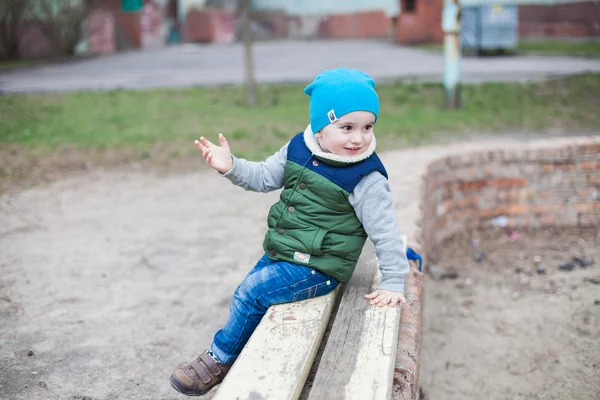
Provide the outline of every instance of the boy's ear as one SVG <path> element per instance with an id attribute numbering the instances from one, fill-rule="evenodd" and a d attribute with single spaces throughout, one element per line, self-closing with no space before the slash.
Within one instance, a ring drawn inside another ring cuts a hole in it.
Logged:
<path id="1" fill-rule="evenodd" d="M 317 139 L 320 139 L 322 136 L 321 131 L 319 131 L 314 134 Z"/>

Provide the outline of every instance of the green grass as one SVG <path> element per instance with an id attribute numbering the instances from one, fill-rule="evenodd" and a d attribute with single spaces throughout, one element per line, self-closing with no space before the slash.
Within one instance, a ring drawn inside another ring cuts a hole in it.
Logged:
<path id="1" fill-rule="evenodd" d="M 242 87 L 199 88 L 180 90 L 124 91 L 0 96 L 0 146 L 4 144 L 49 152 L 63 147 L 89 149 L 121 149 L 140 154 L 159 148 L 170 156 L 184 155 L 194 152 L 193 140 L 203 135 L 215 141 L 219 131 L 226 135 L 236 155 L 253 159 L 261 158 L 275 151 L 296 133 L 304 129 L 308 120 L 308 97 L 302 93 L 302 85 L 267 85 L 258 87 L 260 106 L 251 109 L 244 105 L 244 92 Z M 442 108 L 443 90 L 438 84 L 398 83 L 378 86 L 382 107 L 375 131 L 382 149 L 400 146 L 430 143 L 442 137 L 480 132 L 525 131 L 542 131 L 554 128 L 579 130 L 600 128 L 600 74 L 589 74 L 550 82 L 527 85 L 517 84 L 497 84 L 469 85 L 462 88 L 463 109 L 451 111 Z"/>
<path id="2" fill-rule="evenodd" d="M 583 42 L 563 40 L 521 40 L 519 42 L 517 52 L 535 53 L 551 55 L 576 55 L 583 56 L 600 57 L 600 41 L 587 41 Z"/>
<path id="3" fill-rule="evenodd" d="M 527 54 L 551 55 L 574 56 L 600 57 L 600 41 L 575 41 L 556 39 L 537 40 L 527 39 L 520 40 L 516 49 L 509 50 L 509 53 Z M 443 51 L 444 45 L 439 43 L 433 43 L 420 45 L 418 47 L 426 50 Z"/>
<path id="4" fill-rule="evenodd" d="M 17 68 L 21 68 L 33 66 L 38 64 L 34 61 L 30 60 L 10 60 L 6 61 L 0 61 L 0 71 L 10 69 Z"/>

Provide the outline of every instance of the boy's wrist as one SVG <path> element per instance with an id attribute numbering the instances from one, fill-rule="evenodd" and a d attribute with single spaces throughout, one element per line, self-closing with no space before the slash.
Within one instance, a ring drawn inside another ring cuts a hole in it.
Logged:
<path id="1" fill-rule="evenodd" d="M 220 174 L 224 175 L 228 175 L 232 171 L 235 166 L 235 160 L 232 154 L 230 157 L 230 162 L 225 168 L 217 170 Z"/>

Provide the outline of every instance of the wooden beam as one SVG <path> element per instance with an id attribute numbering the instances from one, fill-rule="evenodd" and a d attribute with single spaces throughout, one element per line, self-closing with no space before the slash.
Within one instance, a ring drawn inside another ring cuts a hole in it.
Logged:
<path id="1" fill-rule="evenodd" d="M 363 297 L 378 287 L 380 280 L 377 260 L 371 245 L 371 249 L 365 249 L 351 281 L 345 289 L 314 380 L 308 399 L 313 400 L 358 399 L 383 399 L 387 400 L 391 398 L 400 314 L 400 305 L 394 308 L 373 306 Z"/>
<path id="2" fill-rule="evenodd" d="M 339 291 L 339 287 L 327 295 L 299 302 L 271 306 L 250 339 L 212 400 L 250 399 L 275 400 L 297 399 L 302 390 L 320 344 Z"/>

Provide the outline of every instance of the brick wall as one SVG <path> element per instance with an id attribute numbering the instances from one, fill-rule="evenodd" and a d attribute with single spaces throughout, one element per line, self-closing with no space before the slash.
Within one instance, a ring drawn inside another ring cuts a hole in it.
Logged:
<path id="1" fill-rule="evenodd" d="M 19 54 L 22 59 L 35 59 L 56 57 L 57 54 L 51 41 L 46 36 L 42 28 L 38 23 L 31 21 L 23 21 L 19 27 Z"/>
<path id="2" fill-rule="evenodd" d="M 290 22 L 287 14 L 282 10 L 251 10 L 251 20 L 255 23 L 259 24 L 261 28 L 268 32 L 270 39 L 283 39 L 288 38 L 289 32 L 289 26 Z"/>
<path id="3" fill-rule="evenodd" d="M 412 265 L 410 273 L 406 276 L 405 292 L 407 303 L 402 306 L 398 336 L 396 357 L 393 380 L 393 387 L 392 400 L 410 400 L 417 399 L 419 394 L 419 375 L 422 329 L 422 281 L 423 277 L 416 267 L 416 265 Z"/>
<path id="4" fill-rule="evenodd" d="M 401 12 L 397 20 L 395 35 L 395 41 L 398 43 L 407 44 L 430 43 L 441 43 L 443 40 L 443 33 L 441 27 L 441 20 L 443 5 L 443 0 L 415 0 L 415 7 L 413 11 L 406 11 L 406 0 L 399 0 Z"/>
<path id="5" fill-rule="evenodd" d="M 579 37 L 600 36 L 600 2 L 596 1 L 588 1 L 584 2 L 552 5 L 523 5 L 519 6 L 519 35 L 522 37 L 542 37 L 546 36 L 550 37 L 554 36 L 559 37 Z"/>
<path id="6" fill-rule="evenodd" d="M 163 11 L 153 0 L 144 0 L 145 5 L 142 10 L 135 12 L 127 12 L 122 10 L 121 5 L 121 0 L 105 0 L 101 2 L 94 3 L 96 10 L 92 10 L 92 12 L 112 13 L 112 22 L 114 26 L 111 30 L 112 39 L 112 51 L 135 49 L 145 47 L 157 47 L 165 44 L 165 38 L 163 32 Z M 106 30 L 90 31 L 88 35 L 88 42 L 105 42 L 110 39 L 105 34 Z M 108 46 L 104 46 L 104 49 L 108 50 Z"/>
<path id="7" fill-rule="evenodd" d="M 334 14 L 324 17 L 321 21 L 318 30 L 318 38 L 341 38 L 345 39 L 356 38 L 366 39 L 367 38 L 385 38 L 390 36 L 392 24 L 391 20 L 382 9 L 379 11 L 365 11 L 348 14 Z"/>
<path id="8" fill-rule="evenodd" d="M 184 42 L 201 42 L 224 43 L 231 43 L 235 38 L 235 20 L 234 13 L 228 10 L 208 9 L 192 9 L 187 12 L 182 28 L 182 38 Z"/>
<path id="9" fill-rule="evenodd" d="M 506 215 L 509 228 L 559 226 L 600 227 L 600 138 L 562 148 L 521 151 L 490 151 L 443 158 L 430 164 L 423 181 L 422 220 L 421 233 L 424 253 L 429 260 L 435 261 L 436 249 L 447 239 L 461 231 L 491 227 L 493 218 Z"/>
<path id="10" fill-rule="evenodd" d="M 107 54 L 115 52 L 116 48 L 115 33 L 115 19 L 113 14 L 107 10 L 97 9 L 90 12 L 87 18 L 87 31 L 86 35 L 89 49 L 90 52 L 96 54 Z"/>

